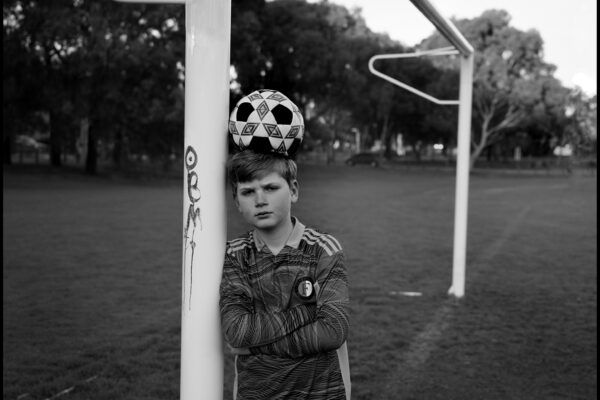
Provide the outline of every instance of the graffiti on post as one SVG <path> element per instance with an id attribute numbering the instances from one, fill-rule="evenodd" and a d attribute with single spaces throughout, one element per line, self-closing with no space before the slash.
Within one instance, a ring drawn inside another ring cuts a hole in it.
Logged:
<path id="1" fill-rule="evenodd" d="M 198 162 L 197 154 L 192 146 L 187 146 L 185 153 L 185 165 L 187 177 L 186 181 L 187 197 L 184 201 L 189 204 L 184 230 L 184 241 L 185 245 L 184 249 L 183 282 L 183 302 L 187 304 L 187 309 L 191 310 L 192 290 L 194 253 L 196 244 L 194 236 L 197 229 L 202 231 L 202 225 L 200 208 L 197 204 L 201 197 L 200 191 L 198 187 L 198 175 L 195 170 Z"/>

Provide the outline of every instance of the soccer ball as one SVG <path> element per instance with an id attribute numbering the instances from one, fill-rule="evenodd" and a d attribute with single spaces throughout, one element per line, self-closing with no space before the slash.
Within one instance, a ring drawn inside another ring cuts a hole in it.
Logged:
<path id="1" fill-rule="evenodd" d="M 235 144 L 240 150 L 249 149 L 257 152 L 266 153 L 273 152 L 290 156 L 294 156 L 304 136 L 304 122 L 300 110 L 290 99 L 278 91 L 267 89 L 262 89 L 253 92 L 239 100 L 232 112 L 229 121 L 229 132 Z"/>

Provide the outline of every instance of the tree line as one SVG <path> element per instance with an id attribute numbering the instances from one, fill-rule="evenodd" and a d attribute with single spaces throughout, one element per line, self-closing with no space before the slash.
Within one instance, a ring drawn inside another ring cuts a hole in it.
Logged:
<path id="1" fill-rule="evenodd" d="M 115 168 L 123 167 L 134 154 L 144 154 L 168 168 L 174 159 L 182 158 L 185 64 L 185 6 L 173 4 L 146 4 L 83 0 L 8 0 L 3 3 L 4 76 L 3 141 L 5 162 L 9 162 L 16 135 L 41 129 L 49 132 L 50 160 L 53 166 L 60 166 L 63 153 L 75 153 L 82 130 L 87 134 L 85 169 L 91 174 L 97 171 L 99 146 L 109 153 Z M 311 4 L 304 0 L 232 0 L 230 108 L 244 95 L 258 88 L 276 89 L 286 94 L 303 110 L 307 131 L 303 146 L 329 148 L 334 141 L 361 133 L 366 146 L 381 140 L 389 157 L 395 135 L 402 132 L 404 142 L 419 150 L 422 144 L 442 142 L 449 149 L 456 143 L 457 107 L 435 105 L 374 76 L 368 71 L 367 62 L 374 54 L 411 52 L 416 50 L 368 28 L 359 9 L 349 9 L 325 0 Z M 502 10 L 488 10 L 477 18 L 453 21 L 475 49 L 472 137 L 472 160 L 484 153 L 510 154 L 518 146 L 524 156 L 547 156 L 555 145 L 570 143 L 580 152 L 596 152 L 596 96 L 589 98 L 580 90 L 565 87 L 553 75 L 556 68 L 543 60 L 543 40 L 536 30 L 524 32 L 510 26 L 510 15 Z M 458 60 L 451 56 L 378 62 L 378 70 L 438 98 L 458 98 L 459 75 Z M 431 49 L 449 46 L 443 37 L 435 33 L 421 42 L 418 49 Z"/>

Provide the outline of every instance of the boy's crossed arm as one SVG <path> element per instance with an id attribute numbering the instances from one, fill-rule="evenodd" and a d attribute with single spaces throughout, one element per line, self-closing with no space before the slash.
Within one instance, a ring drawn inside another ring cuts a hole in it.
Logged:
<path id="1" fill-rule="evenodd" d="M 223 333 L 228 344 L 234 348 L 258 347 L 277 340 L 312 322 L 316 315 L 316 304 L 301 304 L 280 312 L 258 312 L 254 310 L 252 297 L 248 280 L 241 271 L 239 264 L 236 259 L 229 254 L 226 254 L 220 290 L 220 304 Z"/>
<path id="2" fill-rule="evenodd" d="M 319 269 L 321 273 L 317 280 L 319 287 L 317 295 L 317 306 L 318 310 L 312 323 L 302 326 L 280 339 L 261 346 L 254 346 L 249 349 L 252 354 L 270 354 L 285 357 L 295 358 L 337 349 L 346 341 L 349 326 L 348 309 L 349 304 L 347 275 L 342 251 L 325 260 L 325 265 Z"/>

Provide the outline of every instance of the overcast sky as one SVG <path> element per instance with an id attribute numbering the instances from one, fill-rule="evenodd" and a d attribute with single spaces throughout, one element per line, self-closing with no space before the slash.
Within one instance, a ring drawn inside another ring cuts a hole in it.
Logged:
<path id="1" fill-rule="evenodd" d="M 544 41 L 544 60 L 557 66 L 556 76 L 567 87 L 579 86 L 589 95 L 596 94 L 597 78 L 597 5 L 596 0 L 496 0 L 429 0 L 445 17 L 470 18 L 477 17 L 484 11 L 490 9 L 504 9 L 512 16 L 511 25 L 521 30 L 537 29 Z M 435 28 L 416 8 L 409 0 L 330 0 L 331 2 L 341 4 L 350 9 L 356 6 L 362 8 L 362 14 L 371 30 L 375 32 L 386 32 L 393 38 L 407 45 L 415 45 L 433 32 Z"/>

